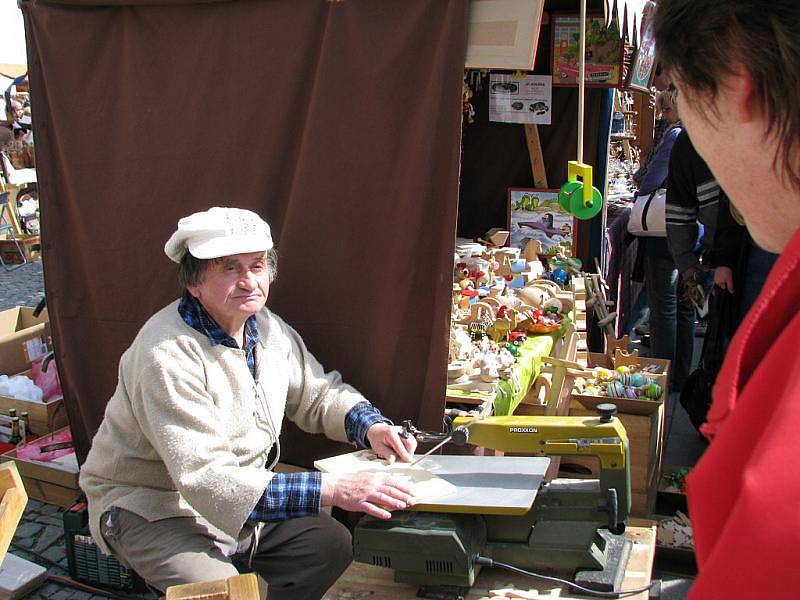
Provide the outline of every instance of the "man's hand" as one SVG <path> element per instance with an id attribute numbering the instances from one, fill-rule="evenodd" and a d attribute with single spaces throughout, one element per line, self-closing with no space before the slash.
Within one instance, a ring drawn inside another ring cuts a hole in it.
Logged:
<path id="1" fill-rule="evenodd" d="M 381 519 L 389 519 L 391 515 L 390 510 L 403 510 L 417 502 L 410 487 L 396 480 L 386 473 L 372 472 L 364 472 L 335 475 L 328 473 L 322 474 L 322 486 L 321 501 L 323 506 L 336 506 L 352 512 L 362 512 Z"/>
<path id="2" fill-rule="evenodd" d="M 720 288 L 726 290 L 730 293 L 734 293 L 733 272 L 729 267 L 716 267 L 714 274 L 714 284 Z"/>
<path id="3" fill-rule="evenodd" d="M 368 429 L 366 436 L 371 448 L 378 456 L 387 460 L 391 464 L 398 458 L 402 461 L 407 462 L 411 461 L 417 445 L 416 440 L 412 437 L 401 437 L 402 428 L 397 426 L 392 426 L 385 423 L 376 423 Z"/>

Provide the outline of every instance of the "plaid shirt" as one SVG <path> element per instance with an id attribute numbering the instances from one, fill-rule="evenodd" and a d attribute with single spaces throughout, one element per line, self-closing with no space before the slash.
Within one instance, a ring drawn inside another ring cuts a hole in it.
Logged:
<path id="1" fill-rule="evenodd" d="M 221 344 L 227 347 L 238 349 L 238 344 L 214 319 L 200 302 L 189 293 L 185 292 L 178 306 L 179 313 L 185 322 L 194 329 L 208 337 L 212 346 Z M 250 316 L 245 323 L 244 340 L 247 364 L 255 381 L 256 377 L 256 370 L 255 349 L 260 339 L 260 334 L 256 324 L 255 316 Z"/>
<path id="2" fill-rule="evenodd" d="M 321 496 L 321 474 L 317 472 L 297 472 L 295 473 L 275 473 L 263 494 L 251 513 L 250 519 L 254 521 L 279 521 L 298 517 L 319 515 Z M 178 311 L 185 322 L 194 329 L 208 337 L 212 345 L 222 344 L 227 347 L 240 348 L 235 340 L 216 322 L 199 301 L 187 292 L 180 301 Z M 345 417 L 345 429 L 348 440 L 362 447 L 367 448 L 366 432 L 371 426 L 378 422 L 393 423 L 368 402 L 364 401 L 353 406 Z M 260 339 L 255 317 L 251 315 L 245 323 L 244 342 L 248 366 L 254 379 L 256 378 L 255 348 Z"/>

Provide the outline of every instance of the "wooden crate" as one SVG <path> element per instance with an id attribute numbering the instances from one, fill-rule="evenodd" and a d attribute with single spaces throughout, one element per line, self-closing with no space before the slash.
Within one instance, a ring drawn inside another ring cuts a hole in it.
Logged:
<path id="1" fill-rule="evenodd" d="M 42 435 L 68 426 L 68 419 L 62 398 L 60 396 L 46 403 L 34 402 L 0 395 L 0 413 L 8 415 L 9 409 L 16 409 L 18 417 L 23 412 L 29 412 L 30 432 L 38 435 Z M 30 370 L 18 374 L 28 376 Z"/>
<path id="2" fill-rule="evenodd" d="M 10 409 L 16 409 L 18 417 L 23 412 L 29 412 L 30 432 L 38 435 L 42 435 L 64 427 L 68 425 L 68 420 L 63 401 L 60 397 L 47 403 L 38 403 L 0 395 L 0 413 L 7 415 Z"/>
<path id="3" fill-rule="evenodd" d="M 636 364 L 642 367 L 649 365 L 655 365 L 659 367 L 659 371 L 653 374 L 669 374 L 670 361 L 666 359 L 653 358 L 640 356 Z M 613 369 L 611 357 L 607 354 L 603 353 L 589 352 L 588 355 L 589 365 L 592 367 L 600 367 Z"/>
<path id="4" fill-rule="evenodd" d="M 32 262 L 38 259 L 41 254 L 41 240 L 40 236 L 27 234 L 19 235 L 6 235 L 0 235 L 0 254 L 6 264 L 23 264 L 23 259 L 20 253 L 21 250 L 26 262 Z M 17 243 L 20 245 L 18 250 Z"/>
<path id="5" fill-rule="evenodd" d="M 2 455 L 2 460 L 13 460 L 16 464 L 29 497 L 47 503 L 65 507 L 71 507 L 81 493 L 78 484 L 79 470 L 77 466 L 73 467 L 57 463 L 47 463 L 28 460 L 17 456 L 17 448 Z"/>
<path id="6" fill-rule="evenodd" d="M 664 418 L 665 413 L 663 401 L 621 399 L 611 399 L 606 397 L 572 394 L 570 406 L 570 416 L 593 416 L 597 414 L 595 408 L 598 404 L 611 402 L 617 405 L 619 418 L 626 430 L 629 441 L 632 503 L 631 514 L 638 517 L 648 518 L 654 510 L 661 473 L 661 464 L 663 452 Z M 597 461 L 591 458 L 583 459 L 569 457 L 562 459 L 562 464 L 574 464 L 589 470 L 591 474 L 586 473 L 586 477 L 598 477 Z M 571 474 L 564 476 L 576 476 Z"/>

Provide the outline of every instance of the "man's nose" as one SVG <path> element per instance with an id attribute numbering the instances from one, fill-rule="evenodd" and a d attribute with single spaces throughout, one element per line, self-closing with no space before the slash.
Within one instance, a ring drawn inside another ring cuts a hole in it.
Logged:
<path id="1" fill-rule="evenodd" d="M 239 285 L 243 288 L 248 289 L 254 289 L 257 285 L 257 279 L 255 275 L 252 271 L 248 270 L 242 274 L 239 281 Z"/>

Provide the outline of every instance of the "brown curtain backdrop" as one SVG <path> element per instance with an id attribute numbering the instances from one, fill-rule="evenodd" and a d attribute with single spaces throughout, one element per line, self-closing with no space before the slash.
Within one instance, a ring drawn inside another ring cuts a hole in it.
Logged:
<path id="1" fill-rule="evenodd" d="M 46 293 L 70 421 L 82 462 L 116 384 L 118 360 L 148 316 L 178 296 L 174 267 L 162 250 L 179 217 L 217 204 L 258 211 L 271 224 L 279 254 L 279 274 L 267 304 L 301 332 L 311 350 L 327 368 L 334 368 L 393 419 L 412 418 L 426 427 L 440 427 L 444 399 L 452 256 L 457 211 L 462 77 L 466 43 L 467 0 L 242 0 L 223 2 L 25 0 L 22 5 L 26 23 L 42 212 Z M 302 464 L 340 449 L 287 427 L 284 437 L 284 460 Z"/>

